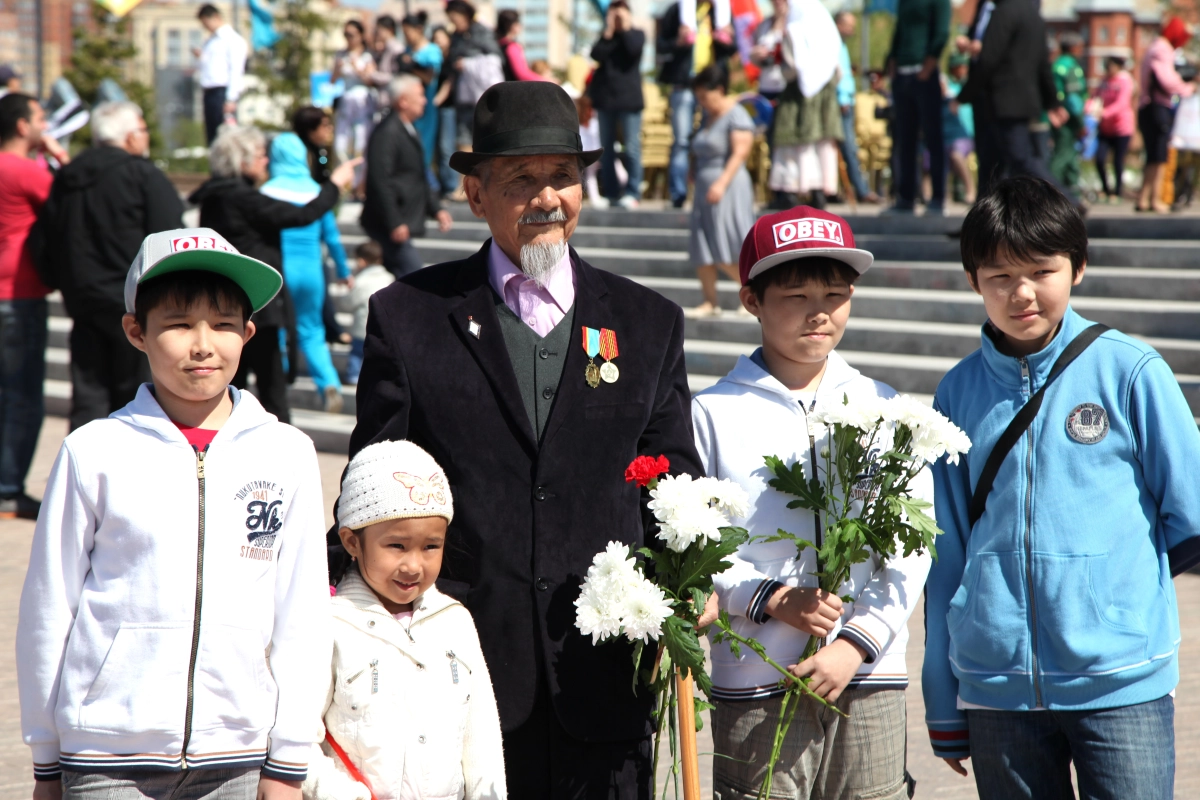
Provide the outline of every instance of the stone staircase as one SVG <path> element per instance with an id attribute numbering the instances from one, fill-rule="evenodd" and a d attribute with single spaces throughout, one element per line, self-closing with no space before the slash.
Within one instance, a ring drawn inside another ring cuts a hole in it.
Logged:
<path id="1" fill-rule="evenodd" d="M 904 392 L 930 397 L 945 371 L 979 346 L 979 327 L 985 318 L 981 300 L 970 289 L 960 264 L 957 233 L 962 217 L 904 219 L 864 216 L 849 218 L 859 245 L 876 253 L 877 263 L 859 282 L 847 331 L 838 350 L 850 364 Z M 1073 305 L 1085 317 L 1109 324 L 1154 346 L 1172 367 L 1195 414 L 1200 417 L 1200 219 L 1189 217 L 1140 217 L 1098 216 L 1088 220 L 1091 258 L 1085 280 L 1075 291 Z M 675 211 L 586 210 L 571 242 L 592 265 L 625 275 L 687 308 L 701 303 L 699 286 L 686 254 L 688 214 Z M 737 283 L 719 282 L 720 304 L 728 312 L 719 317 L 686 320 L 685 356 L 693 391 L 711 385 L 758 345 L 758 324 L 751 316 L 738 314 Z M 311 381 L 303 376 L 290 389 L 295 424 L 311 436 L 322 451 L 345 452 L 355 409 L 353 387 L 346 387 L 346 407 L 342 415 L 325 414 Z M 485 224 L 460 205 L 451 209 L 457 224 L 449 234 L 432 233 L 417 245 L 427 264 L 456 259 L 474 252 L 489 235 Z M 69 369 L 66 339 L 71 324 L 57 302 L 53 303 L 47 365 L 48 413 L 65 414 L 69 404 Z M 365 238 L 356 223 L 357 208 L 342 208 L 342 230 L 348 251 Z M 335 362 L 343 369 L 347 348 L 334 345 Z"/>

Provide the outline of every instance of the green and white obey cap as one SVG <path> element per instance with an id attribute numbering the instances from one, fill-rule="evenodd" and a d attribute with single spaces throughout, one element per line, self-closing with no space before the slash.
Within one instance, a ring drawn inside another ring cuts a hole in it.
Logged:
<path id="1" fill-rule="evenodd" d="M 146 237 L 128 272 L 124 289 L 125 308 L 127 313 L 134 313 L 138 286 L 147 280 L 177 271 L 207 271 L 221 275 L 233 281 L 247 294 L 254 313 L 266 306 L 282 288 L 283 278 L 277 270 L 259 260 L 243 255 L 214 230 L 207 228 L 185 228 L 156 233 Z"/>

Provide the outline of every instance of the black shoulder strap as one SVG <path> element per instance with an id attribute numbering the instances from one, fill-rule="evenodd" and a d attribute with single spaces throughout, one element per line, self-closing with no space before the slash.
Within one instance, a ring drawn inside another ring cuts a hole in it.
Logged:
<path id="1" fill-rule="evenodd" d="M 1004 460 L 1020 438 L 1029 428 L 1039 412 L 1047 389 L 1066 368 L 1074 360 L 1100 336 L 1111 328 L 1102 324 L 1094 324 L 1076 336 L 1066 347 L 1055 362 L 1045 383 L 1021 408 L 1000 437 L 990 453 L 975 488 L 969 507 L 969 524 L 972 528 L 982 515 L 996 476 Z"/>

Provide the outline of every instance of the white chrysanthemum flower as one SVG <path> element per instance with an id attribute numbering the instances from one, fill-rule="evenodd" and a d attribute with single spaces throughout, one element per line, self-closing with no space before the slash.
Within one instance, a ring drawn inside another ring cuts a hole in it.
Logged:
<path id="1" fill-rule="evenodd" d="M 813 415 L 813 419 L 820 424 L 829 426 L 838 425 L 853 427 L 868 433 L 880 425 L 884 418 L 884 401 L 876 397 L 857 397 L 847 402 L 844 394 L 843 397 L 819 407 Z"/>
<path id="2" fill-rule="evenodd" d="M 605 550 L 597 554 L 593 560 L 593 565 L 589 568 L 587 578 L 589 584 L 596 584 L 604 582 L 613 582 L 619 584 L 623 584 L 637 578 L 636 561 L 631 554 L 628 546 L 618 542 L 610 541 Z"/>
<path id="3" fill-rule="evenodd" d="M 820 458 L 828 458 L 830 454 L 830 448 L 826 445 L 820 448 L 819 453 Z"/>
<path id="4" fill-rule="evenodd" d="M 702 547 L 710 541 L 719 541 L 721 536 L 720 529 L 729 523 L 719 508 L 710 506 L 705 502 L 700 502 L 679 510 L 669 521 L 660 523 L 658 537 L 666 542 L 668 549 L 677 552 L 682 552 L 695 543 L 699 541 Z"/>
<path id="5" fill-rule="evenodd" d="M 748 493 L 738 484 L 732 481 L 707 477 L 699 479 L 695 482 L 699 491 L 710 498 L 727 518 L 744 518 L 749 512 L 749 500 Z M 723 525 L 728 525 L 728 520 Z"/>
<path id="6" fill-rule="evenodd" d="M 885 418 L 897 425 L 903 425 L 911 431 L 913 438 L 911 449 L 913 456 L 931 463 L 945 455 L 951 464 L 957 464 L 960 456 L 970 449 L 971 443 L 965 433 L 939 412 L 908 395 L 898 395 L 886 403 Z"/>
<path id="7" fill-rule="evenodd" d="M 626 593 L 624 601 L 624 616 L 621 621 L 625 635 L 631 642 L 639 640 L 645 643 L 660 638 L 662 634 L 662 623 L 674 613 L 671 603 L 661 589 L 648 581 L 643 580 L 638 584 L 629 588 Z"/>
<path id="8" fill-rule="evenodd" d="M 676 552 L 681 552 L 698 541 L 703 545 L 710 541 L 719 541 L 721 528 L 729 526 L 731 517 L 745 517 L 749 512 L 749 499 L 745 491 L 734 483 L 710 478 L 693 479 L 687 475 L 665 477 L 652 492 L 649 506 L 659 523 L 658 537 L 667 543 L 668 548 Z"/>
<path id="9" fill-rule="evenodd" d="M 599 592 L 585 583 L 583 592 L 575 602 L 577 610 L 576 626 L 583 634 L 592 636 L 594 645 L 608 638 L 619 634 L 625 610 L 623 601 L 624 589 L 618 592 Z"/>

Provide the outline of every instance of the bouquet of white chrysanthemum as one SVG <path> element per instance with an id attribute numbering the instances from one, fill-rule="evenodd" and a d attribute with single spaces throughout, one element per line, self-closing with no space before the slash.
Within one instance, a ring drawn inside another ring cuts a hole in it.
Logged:
<path id="1" fill-rule="evenodd" d="M 635 552 L 628 546 L 614 541 L 594 557 L 576 603 L 576 627 L 597 644 L 622 636 L 634 644 L 635 688 L 639 677 L 657 696 L 654 760 L 656 772 L 661 735 L 669 730 L 675 788 L 678 795 L 682 761 L 685 795 L 691 785 L 698 791 L 695 733 L 701 726 L 700 712 L 712 706 L 692 696 L 693 679 L 707 697 L 712 690 L 696 628 L 713 588 L 712 578 L 731 566 L 727 559 L 747 538 L 746 530 L 729 526 L 730 517 L 744 517 L 748 510 L 748 495 L 734 483 L 708 478 L 694 479 L 687 475 L 660 477 L 669 467 L 666 458 L 638 457 L 626 471 L 626 479 L 650 490 L 649 508 L 658 522 L 657 538 L 663 542 L 662 549 L 642 548 Z M 641 662 L 649 644 L 653 647 L 653 663 L 644 669 Z M 674 710 L 678 709 L 680 724 L 676 723 Z M 677 733 L 682 744 L 676 749 Z"/>
<path id="2" fill-rule="evenodd" d="M 969 438 L 946 417 L 910 396 L 902 395 L 888 399 L 843 397 L 840 402 L 818 408 L 809 419 L 814 440 L 828 439 L 815 454 L 815 464 L 807 469 L 800 461 L 789 466 L 773 455 L 764 459 L 774 477 L 768 485 L 795 498 L 787 506 L 817 513 L 821 538 L 816 544 L 782 530 L 764 541 L 793 540 L 799 550 L 816 550 L 819 588 L 837 594 L 849 579 L 852 565 L 868 560 L 873 552 L 880 560 L 927 550 L 935 555 L 934 539 L 941 532 L 926 511 L 932 504 L 912 494 L 911 484 L 926 466 L 945 456 L 952 464 L 972 446 Z M 803 694 L 829 705 L 806 688 L 807 679 L 796 681 L 786 669 L 769 658 L 760 644 L 733 631 L 726 615 L 721 615 L 715 640 L 727 642 L 736 654 L 745 645 L 781 672 L 789 687 L 782 706 L 772 752 L 760 797 L 769 797 L 773 770 L 789 725 Z M 811 636 L 800 660 L 814 656 L 821 642 Z"/>

